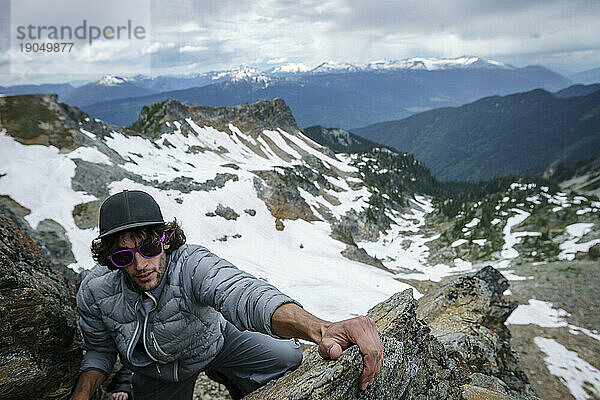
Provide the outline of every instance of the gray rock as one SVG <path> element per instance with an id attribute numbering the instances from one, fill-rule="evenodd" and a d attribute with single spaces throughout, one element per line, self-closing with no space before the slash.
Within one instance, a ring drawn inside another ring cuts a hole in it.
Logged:
<path id="1" fill-rule="evenodd" d="M 37 229 L 32 228 L 24 217 L 30 213 L 30 210 L 22 206 L 18 203 L 8 196 L 0 196 L 0 213 L 11 219 L 21 231 L 30 236 L 37 244 L 43 257 L 49 262 L 51 267 L 66 276 L 73 285 L 79 285 L 82 277 L 67 266 L 75 261 L 71 244 L 66 235 L 65 229 L 55 221 L 46 219 L 42 221 L 38 224 Z"/>
<path id="2" fill-rule="evenodd" d="M 462 277 L 449 284 L 445 285 L 436 292 L 427 295 L 420 299 L 417 314 L 432 328 L 432 333 L 443 345 L 450 356 L 455 359 L 463 375 L 471 377 L 483 375 L 487 376 L 486 391 L 490 382 L 500 381 L 506 389 L 504 395 L 512 399 L 536 398 L 536 393 L 520 364 L 518 352 L 510 345 L 510 332 L 503 323 L 517 306 L 516 302 L 503 300 L 503 293 L 508 287 L 508 281 L 494 268 L 487 266 L 471 276 Z M 476 386 L 477 379 L 471 385 Z"/>
<path id="3" fill-rule="evenodd" d="M 329 400 L 354 399 L 473 399 L 537 399 L 535 392 L 519 365 L 517 351 L 510 347 L 508 330 L 503 324 L 515 305 L 502 299 L 502 293 L 508 285 L 506 279 L 496 270 L 486 267 L 477 274 L 460 279 L 421 299 L 419 307 L 410 290 L 398 293 L 371 309 L 367 315 L 375 320 L 384 348 L 384 359 L 380 374 L 372 387 L 363 392 L 358 390 L 358 378 L 362 369 L 362 357 L 356 346 L 347 349 L 338 360 L 323 360 L 315 347 L 306 351 L 304 360 L 297 370 L 286 373 L 283 377 L 248 395 L 245 400 L 274 399 L 325 399 Z"/>
<path id="4" fill-rule="evenodd" d="M 190 193 L 196 191 L 211 191 L 223 188 L 228 181 L 238 181 L 239 179 L 237 175 L 228 173 L 217 173 L 214 179 L 210 179 L 204 182 L 199 183 L 194 181 L 189 177 L 176 177 L 173 181 L 167 182 L 152 181 L 148 184 L 163 190 L 175 190 L 184 193 Z"/>
<path id="5" fill-rule="evenodd" d="M 345 257 L 349 259 L 377 267 L 377 268 L 382 269 L 390 273 L 390 270 L 386 267 L 385 267 L 381 261 L 375 257 L 370 256 L 363 248 L 360 248 L 356 245 L 347 245 L 345 249 L 340 253 Z"/>
<path id="6" fill-rule="evenodd" d="M 331 399 L 461 399 L 461 385 L 468 380 L 460 376 L 452 361 L 445 353 L 442 346 L 429 333 L 429 328 L 416 318 L 417 302 L 413 299 L 411 290 L 406 290 L 377 305 L 369 311 L 368 315 L 376 321 L 384 346 L 384 359 L 381 372 L 373 386 L 362 393 L 358 387 L 358 378 L 362 370 L 362 358 L 356 345 L 346 350 L 337 361 L 325 360 L 320 357 L 315 347 L 307 351 L 303 362 L 297 370 L 286 373 L 283 377 L 248 395 L 245 400 L 272 399 Z"/>
<path id="7" fill-rule="evenodd" d="M 255 103 L 224 107 L 202 106 L 190 106 L 173 99 L 143 107 L 138 120 L 132 125 L 132 129 L 151 139 L 155 139 L 166 133 L 173 133 L 176 129 L 172 123 L 168 127 L 165 122 L 170 121 L 181 121 L 179 129 L 183 135 L 194 134 L 193 130 L 184 119 L 191 118 L 200 126 L 212 126 L 224 132 L 230 132 L 228 124 L 232 124 L 244 132 L 255 135 L 266 129 L 275 131 L 279 128 L 291 133 L 299 131 L 291 111 L 282 99 L 276 98 L 271 100 L 259 100 Z"/>
<path id="8" fill-rule="evenodd" d="M 240 215 L 233 210 L 232 208 L 224 206 L 223 205 L 219 203 L 215 211 L 213 212 L 208 212 L 204 215 L 211 217 L 218 216 L 220 216 L 228 220 L 237 220 L 237 219 Z"/>
<path id="9" fill-rule="evenodd" d="M 320 220 L 313 213 L 311 209 L 299 192 L 298 187 L 306 188 L 310 184 L 304 181 L 304 187 L 300 183 L 305 180 L 287 168 L 285 174 L 281 175 L 275 171 L 255 171 L 256 176 L 253 181 L 255 189 L 259 198 L 264 201 L 268 209 L 275 218 L 292 220 L 303 219 L 307 221 L 313 221 Z M 318 193 L 318 189 L 314 186 L 314 190 Z"/>
<path id="10" fill-rule="evenodd" d="M 77 325 L 77 315 L 74 304 L 74 288 L 63 275 L 53 269 L 44 257 L 36 243 L 7 216 L 0 213 L 0 307 L 0 396 L 3 400 L 22 399 L 67 399 L 77 373 L 81 357 L 81 339 Z"/>

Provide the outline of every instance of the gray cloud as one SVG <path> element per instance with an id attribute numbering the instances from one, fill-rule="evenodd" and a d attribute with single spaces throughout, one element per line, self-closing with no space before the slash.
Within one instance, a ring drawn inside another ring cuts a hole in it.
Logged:
<path id="1" fill-rule="evenodd" d="M 375 0 L 367 2 L 360 0 L 262 0 L 258 1 L 206 0 L 201 1 L 185 0 L 162 2 L 152 0 L 150 4 L 152 42 L 144 52 L 151 53 L 152 74 L 201 72 L 206 70 L 228 68 L 243 64 L 266 65 L 269 60 L 276 59 L 315 65 L 324 60 L 366 62 L 381 58 L 394 59 L 418 56 L 455 57 L 466 54 L 495 59 L 519 65 L 544 64 L 566 74 L 600 66 L 600 23 L 600 2 L 596 0 L 451 0 L 441 1 L 413 0 Z M 90 76 L 113 73 L 117 70 L 135 70 L 140 54 L 115 48 L 104 48 L 105 56 L 116 58 L 114 63 L 91 63 L 86 70 Z M 77 66 L 54 64 L 54 71 L 65 76 L 78 73 Z M 66 9 L 61 11 L 63 20 L 72 22 L 80 17 Z M 108 17 L 117 11 L 104 6 L 103 11 Z M 40 4 L 30 12 L 36 14 Z"/>

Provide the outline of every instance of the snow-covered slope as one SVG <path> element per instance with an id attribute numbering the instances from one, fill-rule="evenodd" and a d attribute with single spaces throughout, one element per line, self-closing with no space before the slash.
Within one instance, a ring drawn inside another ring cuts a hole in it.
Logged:
<path id="1" fill-rule="evenodd" d="M 35 229 L 42 220 L 54 220 L 64 228 L 76 260 L 70 267 L 76 270 L 92 268 L 93 262 L 89 253 L 89 244 L 98 233 L 95 222 L 99 202 L 109 195 L 125 189 L 148 191 L 158 200 L 166 219 L 177 218 L 182 224 L 190 243 L 199 243 L 251 273 L 274 284 L 300 301 L 306 308 L 327 318 L 339 319 L 367 311 L 367 307 L 408 286 L 395 280 L 390 272 L 345 257 L 341 254 L 349 245 L 331 237 L 333 224 L 349 212 L 358 215 L 366 209 L 371 193 L 361 182 L 356 169 L 306 137 L 290 121 L 284 130 L 265 120 L 242 119 L 228 123 L 222 116 L 269 113 L 273 122 L 286 117 L 289 110 L 281 100 L 228 108 L 194 108 L 171 102 L 164 106 L 171 109 L 158 123 L 159 133 L 152 139 L 131 131 L 106 124 L 58 104 L 52 96 L 24 96 L 19 99 L 26 113 L 28 97 L 38 99 L 37 107 L 45 107 L 56 115 L 56 122 L 65 124 L 65 134 L 74 144 L 70 146 L 48 145 L 47 132 L 42 131 L 31 141 L 9 123 L 3 126 L 0 135 L 0 192 L 30 210 L 25 220 Z M 390 215 L 404 225 L 416 224 L 421 215 L 406 209 L 405 213 L 416 220 L 409 222 L 400 214 Z M 187 113 L 179 120 L 175 114 L 176 110 Z M 420 199 L 424 207 L 428 207 L 427 199 Z"/>

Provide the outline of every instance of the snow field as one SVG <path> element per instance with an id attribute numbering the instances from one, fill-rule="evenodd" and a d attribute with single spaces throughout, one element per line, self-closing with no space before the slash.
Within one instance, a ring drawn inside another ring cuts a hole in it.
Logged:
<path id="1" fill-rule="evenodd" d="M 75 224 L 72 213 L 73 208 L 78 204 L 96 200 L 94 196 L 74 191 L 71 187 L 71 179 L 75 173 L 75 164 L 69 156 L 60 153 L 56 147 L 39 145 L 22 145 L 8 135 L 4 129 L 0 133 L 0 157 L 3 161 L 0 165 L 0 174 L 7 174 L 0 179 L 0 194 L 9 196 L 14 200 L 32 212 L 24 217 L 28 223 L 35 229 L 43 219 L 51 219 L 59 223 L 66 230 L 66 234 L 72 245 L 72 251 L 77 262 L 69 266 L 77 271 L 84 267 L 86 261 L 90 259 L 89 248 L 92 239 L 97 236 L 97 231 L 79 229 Z M 96 153 L 91 149 L 87 151 L 79 151 L 77 159 L 81 156 L 88 157 Z M 23 179 L 23 174 L 25 170 L 29 179 Z"/>

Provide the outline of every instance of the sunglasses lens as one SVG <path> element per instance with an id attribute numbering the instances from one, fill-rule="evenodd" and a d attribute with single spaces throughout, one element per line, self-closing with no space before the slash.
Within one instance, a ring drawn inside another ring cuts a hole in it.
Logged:
<path id="1" fill-rule="evenodd" d="M 148 243 L 144 244 L 140 247 L 139 251 L 141 255 L 147 258 L 150 258 L 158 256 L 162 251 L 161 241 L 155 241 Z"/>
<path id="2" fill-rule="evenodd" d="M 132 252 L 127 250 L 123 251 L 119 251 L 112 254 L 111 257 L 113 264 L 118 267 L 125 267 L 129 265 L 133 262 L 134 258 L 134 256 Z"/>

